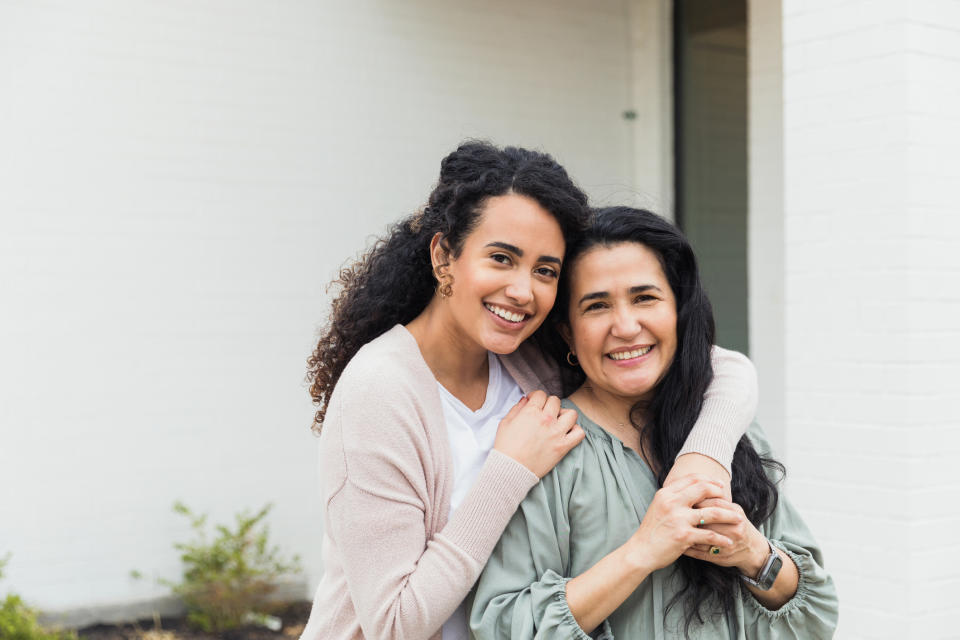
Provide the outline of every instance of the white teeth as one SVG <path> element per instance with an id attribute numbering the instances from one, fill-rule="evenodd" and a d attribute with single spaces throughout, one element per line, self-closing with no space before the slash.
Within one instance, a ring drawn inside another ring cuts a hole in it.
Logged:
<path id="1" fill-rule="evenodd" d="M 651 345 L 646 347 L 625 352 L 621 352 L 609 354 L 609 357 L 614 360 L 624 360 L 641 356 L 649 352 L 653 346 Z"/>
<path id="2" fill-rule="evenodd" d="M 511 322 L 519 322 L 527 316 L 524 314 L 513 313 L 499 307 L 489 304 L 485 304 L 485 307 L 492 312 L 502 318 Z"/>

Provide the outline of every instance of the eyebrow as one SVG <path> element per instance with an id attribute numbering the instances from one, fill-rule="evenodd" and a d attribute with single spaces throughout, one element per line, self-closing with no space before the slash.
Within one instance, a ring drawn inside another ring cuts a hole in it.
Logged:
<path id="1" fill-rule="evenodd" d="M 579 305 L 586 301 L 609 297 L 609 292 L 605 291 L 598 291 L 586 294 L 582 297 L 580 299 L 577 304 Z M 650 290 L 655 290 L 662 293 L 661 289 L 655 285 L 649 284 L 637 285 L 630 288 L 628 292 L 630 294 L 635 294 L 644 292 Z"/>
<path id="2" fill-rule="evenodd" d="M 497 247 L 511 252 L 519 257 L 523 257 L 524 251 L 518 247 L 504 242 L 494 241 L 487 244 L 486 247 Z M 558 265 L 562 264 L 562 260 L 558 257 L 546 255 L 540 255 L 537 262 L 545 262 L 554 263 Z"/>

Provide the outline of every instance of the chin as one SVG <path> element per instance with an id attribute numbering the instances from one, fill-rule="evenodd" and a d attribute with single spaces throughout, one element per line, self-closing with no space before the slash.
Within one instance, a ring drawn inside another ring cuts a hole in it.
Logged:
<path id="1" fill-rule="evenodd" d="M 639 399 L 650 394 L 654 389 L 656 385 L 654 381 L 647 380 L 642 382 L 624 384 L 617 387 L 617 394 L 625 397 Z"/>
<path id="2" fill-rule="evenodd" d="M 483 341 L 483 346 L 489 351 L 501 355 L 507 355 L 517 350 L 522 343 L 528 336 L 515 337 L 499 335 L 492 335 Z"/>
<path id="3" fill-rule="evenodd" d="M 522 341 L 510 340 L 498 340 L 494 341 L 488 341 L 484 346 L 489 351 L 499 355 L 507 355 L 512 353 L 518 349 Z"/>

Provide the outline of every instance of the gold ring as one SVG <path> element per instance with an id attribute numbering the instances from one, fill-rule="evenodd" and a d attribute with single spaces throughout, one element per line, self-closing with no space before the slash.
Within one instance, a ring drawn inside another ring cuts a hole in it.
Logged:
<path id="1" fill-rule="evenodd" d="M 715 555 L 719 555 L 721 550 L 718 546 L 711 546 L 709 550 L 710 554 Z"/>

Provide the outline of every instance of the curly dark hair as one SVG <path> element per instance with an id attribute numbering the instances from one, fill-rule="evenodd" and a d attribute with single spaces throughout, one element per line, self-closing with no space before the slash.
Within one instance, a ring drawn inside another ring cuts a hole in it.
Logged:
<path id="1" fill-rule="evenodd" d="M 314 403 L 319 406 L 312 427 L 315 433 L 320 433 L 330 395 L 346 365 L 359 349 L 397 324 L 409 323 L 422 312 L 436 292 L 429 245 L 436 232 L 442 234 L 442 247 L 454 258 L 459 256 L 464 240 L 476 226 L 488 198 L 512 193 L 532 198 L 558 221 L 567 246 L 584 227 L 589 216 L 586 196 L 574 183 L 563 168 L 548 154 L 516 147 L 499 148 L 483 141 L 467 141 L 442 160 L 439 181 L 422 210 L 398 222 L 362 256 L 350 266 L 342 269 L 332 285 L 339 290 L 333 301 L 330 318 L 308 362 L 307 380 Z"/>
<path id="2" fill-rule="evenodd" d="M 567 249 L 567 260 L 559 285 L 557 300 L 549 320 L 537 335 L 540 346 L 560 364 L 565 396 L 580 387 L 586 378 L 581 367 L 569 364 L 565 357 L 568 347 L 557 330 L 558 324 L 569 325 L 570 279 L 579 257 L 594 247 L 610 247 L 624 243 L 640 243 L 656 253 L 676 300 L 677 312 L 677 347 L 673 360 L 648 402 L 639 402 L 632 407 L 630 419 L 635 428 L 648 430 L 649 437 L 641 439 L 644 456 L 656 466 L 658 485 L 662 485 L 701 411 L 704 394 L 712 378 L 711 351 L 715 336 L 715 325 L 711 305 L 701 282 L 694 252 L 688 241 L 674 225 L 650 211 L 625 207 L 596 209 L 591 224 Z M 723 567 L 682 556 L 675 562 L 684 580 L 683 587 L 667 606 L 667 610 L 682 602 L 687 636 L 694 621 L 702 623 L 704 615 L 710 616 L 732 610 L 735 596 L 741 592 L 737 568 Z M 777 483 L 766 474 L 767 468 L 781 477 L 785 469 L 779 462 L 759 455 L 747 437 L 743 435 L 736 448 L 732 464 L 732 497 L 756 527 L 771 517 L 778 501 Z"/>

